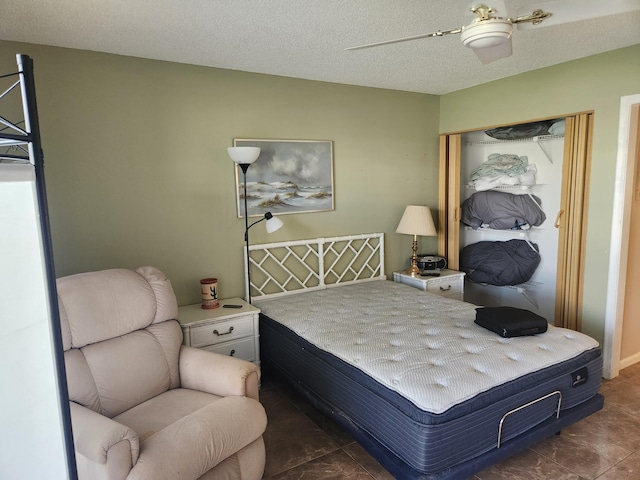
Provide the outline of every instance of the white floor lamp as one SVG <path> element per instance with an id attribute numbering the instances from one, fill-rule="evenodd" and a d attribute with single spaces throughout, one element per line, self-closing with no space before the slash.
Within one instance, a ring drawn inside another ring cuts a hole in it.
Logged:
<path id="1" fill-rule="evenodd" d="M 248 212 L 247 189 L 246 173 L 251 164 L 257 160 L 260 154 L 260 147 L 229 147 L 227 150 L 229 156 L 240 168 L 243 174 L 244 196 L 244 207 L 245 229 L 244 238 L 245 242 L 247 275 L 246 282 L 246 291 L 248 303 L 251 303 L 251 288 L 249 244 L 249 229 L 258 223 L 266 220 L 266 231 L 270 233 L 274 232 L 283 226 L 283 222 L 278 218 L 273 216 L 271 212 L 266 212 L 262 218 L 250 224 L 248 220 L 249 215 Z"/>

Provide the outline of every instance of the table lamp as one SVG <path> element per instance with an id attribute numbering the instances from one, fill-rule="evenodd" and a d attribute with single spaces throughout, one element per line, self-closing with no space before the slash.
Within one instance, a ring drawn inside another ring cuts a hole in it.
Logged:
<path id="1" fill-rule="evenodd" d="M 405 272 L 415 278 L 420 274 L 420 270 L 417 265 L 417 251 L 418 247 L 417 236 L 437 236 L 435 225 L 429 207 L 423 206 L 409 205 L 406 208 L 395 233 L 413 235 L 413 242 L 411 262 L 411 267 Z"/>

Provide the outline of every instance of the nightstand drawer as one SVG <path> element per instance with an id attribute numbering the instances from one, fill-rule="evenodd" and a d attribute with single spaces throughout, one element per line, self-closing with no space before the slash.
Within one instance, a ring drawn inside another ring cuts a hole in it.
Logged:
<path id="1" fill-rule="evenodd" d="M 235 318 L 230 320 L 191 328 L 190 334 L 191 336 L 191 346 L 198 348 L 204 346 L 217 344 L 242 337 L 254 336 L 253 321 L 253 317 L 244 315 L 246 316 Z"/>
<path id="2" fill-rule="evenodd" d="M 431 280 L 426 285 L 426 290 L 427 292 L 444 296 L 456 298 L 460 298 L 463 291 L 463 277 L 446 277 Z"/>
<path id="3" fill-rule="evenodd" d="M 239 297 L 219 300 L 220 307 L 213 309 L 202 309 L 200 304 L 194 304 L 180 307 L 178 315 L 183 332 L 183 341 L 185 345 L 212 351 L 227 355 L 231 355 L 260 364 L 259 330 L 258 326 L 260 310 L 249 304 Z M 226 305 L 240 306 L 240 308 L 225 308 Z"/>
<path id="4" fill-rule="evenodd" d="M 432 272 L 440 275 L 438 276 L 421 276 L 413 277 L 403 272 L 393 272 L 393 278 L 395 282 L 400 283 L 441 296 L 455 299 L 463 301 L 464 295 L 464 273 L 452 270 L 444 269 L 437 272 Z"/>
<path id="5" fill-rule="evenodd" d="M 249 337 L 223 343 L 202 348 L 204 350 L 210 351 L 228 356 L 232 356 L 253 362 L 256 358 L 254 347 L 253 337 Z"/>

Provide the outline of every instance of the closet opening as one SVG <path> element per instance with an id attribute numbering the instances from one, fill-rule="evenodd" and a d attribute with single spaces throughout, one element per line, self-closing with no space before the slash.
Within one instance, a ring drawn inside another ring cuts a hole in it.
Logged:
<path id="1" fill-rule="evenodd" d="M 592 114 L 572 115 L 478 130 L 442 135 L 440 145 L 439 255 L 446 256 L 450 268 L 465 272 L 465 301 L 486 306 L 506 305 L 533 311 L 553 324 L 579 330 L 586 217 L 587 182 L 589 170 Z"/>

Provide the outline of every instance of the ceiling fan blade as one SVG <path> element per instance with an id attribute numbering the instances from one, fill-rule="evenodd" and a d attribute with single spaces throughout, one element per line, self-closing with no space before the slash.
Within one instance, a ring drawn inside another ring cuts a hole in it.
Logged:
<path id="1" fill-rule="evenodd" d="M 512 55 L 512 43 L 511 38 L 509 38 L 497 45 L 492 47 L 478 48 L 472 49 L 477 56 L 482 64 L 486 64 L 508 57 Z"/>
<path id="2" fill-rule="evenodd" d="M 518 29 L 524 30 L 567 23 L 617 14 L 638 10 L 640 10 L 640 0 L 558 0 L 539 4 L 528 7 L 524 10 L 518 12 L 518 17 L 525 16 L 538 9 L 551 13 L 551 16 L 536 24 L 528 21 L 520 22 L 517 19 L 513 22 L 518 24 Z"/>
<path id="3" fill-rule="evenodd" d="M 438 37 L 450 34 L 456 34 L 461 32 L 463 28 L 453 29 L 454 30 L 439 31 L 431 33 L 407 37 L 402 38 L 388 41 L 384 41 L 346 48 L 345 50 L 357 50 L 380 46 L 409 41 L 431 37 Z"/>

